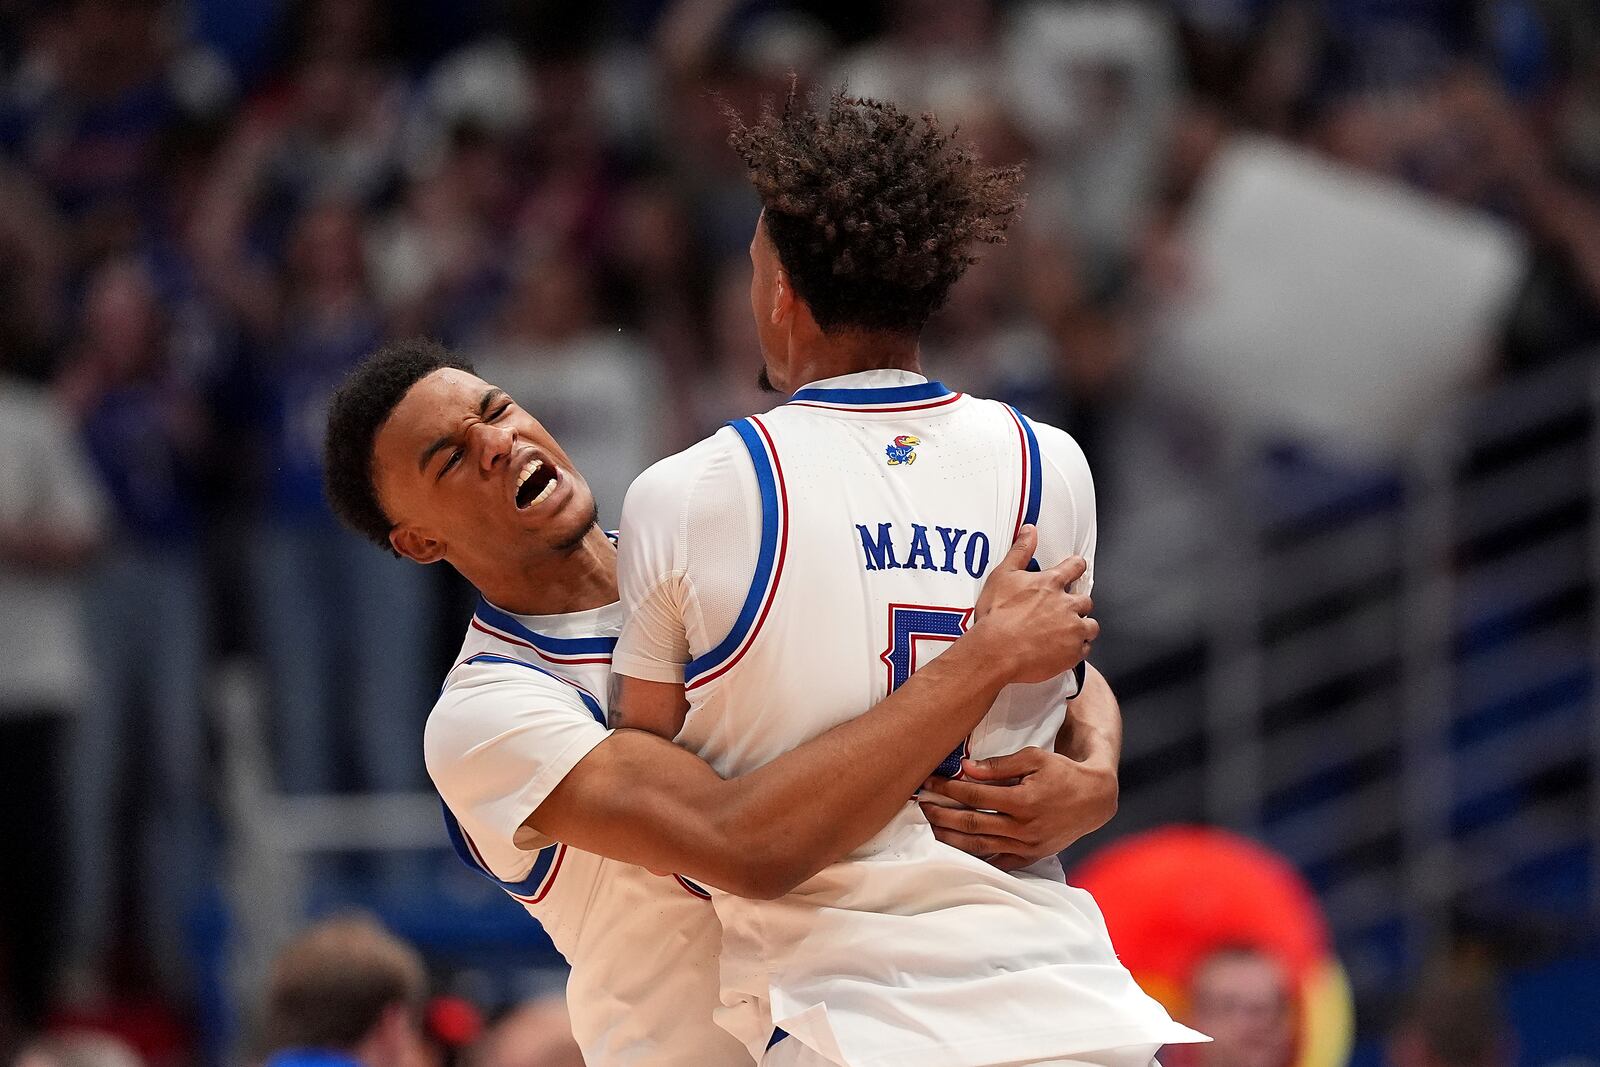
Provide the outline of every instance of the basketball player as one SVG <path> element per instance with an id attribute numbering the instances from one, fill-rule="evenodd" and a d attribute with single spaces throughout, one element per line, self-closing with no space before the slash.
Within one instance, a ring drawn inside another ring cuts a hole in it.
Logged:
<path id="1" fill-rule="evenodd" d="M 594 1066 L 749 1067 L 752 1056 L 711 1020 L 718 998 L 717 956 L 720 930 L 702 883 L 735 893 L 776 897 L 878 832 L 946 752 L 970 730 L 1007 682 L 1048 678 L 1080 661 L 1097 630 L 1086 597 L 1065 592 L 1085 567 L 1079 559 L 1037 576 L 1022 569 L 1036 541 L 1027 530 L 991 582 L 970 634 L 870 711 L 749 775 L 724 781 L 700 759 L 649 733 L 605 728 L 610 653 L 621 625 L 613 544 L 597 526 L 594 499 L 566 453 L 525 410 L 434 343 L 405 341 L 374 354 L 353 373 L 330 405 L 325 464 L 328 495 L 343 520 L 379 545 L 424 564 L 447 559 L 484 595 L 425 731 L 426 765 L 445 803 L 447 827 L 459 853 L 529 909 L 572 965 L 568 990 L 575 1035 Z"/>
<path id="2" fill-rule="evenodd" d="M 998 241 L 1016 204 L 1017 171 L 986 168 L 927 118 L 915 122 L 890 105 L 833 94 L 818 111 L 792 91 L 781 111 L 768 106 L 753 127 L 735 119 L 731 141 L 746 161 L 764 208 L 752 240 L 752 297 L 769 384 L 792 398 L 768 414 L 743 420 L 643 473 L 630 490 L 623 512 L 619 579 L 628 618 L 612 664 L 619 679 L 612 720 L 674 737 L 727 777 L 754 772 L 852 717 L 958 647 L 986 575 L 1023 526 L 1038 524 L 1040 563 L 1093 555 L 1096 529 L 1092 481 L 1081 451 L 1065 432 L 1031 422 L 1009 406 L 958 394 L 918 374 L 918 333 L 968 265 L 973 241 Z M 929 821 L 949 814 L 906 802 L 883 833 L 778 901 L 713 894 L 722 925 L 725 1022 L 767 1065 L 836 1064 L 854 1067 L 958 1067 L 1021 1063 L 1147 1067 L 1162 1043 L 1200 1040 L 1141 991 L 1117 959 L 1094 900 L 1068 885 L 1054 856 L 1011 873 L 938 842 Z M 1010 686 L 942 769 L 1023 746 L 1114 746 L 1116 733 L 1059 736 L 1083 676 L 1067 673 L 1039 684 Z M 968 786 L 957 796 L 982 809 L 992 786 Z"/>

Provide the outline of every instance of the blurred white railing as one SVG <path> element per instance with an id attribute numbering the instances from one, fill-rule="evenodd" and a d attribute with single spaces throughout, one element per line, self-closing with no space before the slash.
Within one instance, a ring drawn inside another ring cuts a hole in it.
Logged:
<path id="1" fill-rule="evenodd" d="M 1175 649 L 1118 646 L 1111 626 L 1096 655 L 1122 696 L 1126 726 L 1122 812 L 1102 840 L 1174 820 L 1204 820 L 1239 829 L 1281 850 L 1313 877 L 1359 991 L 1392 990 L 1462 918 L 1555 934 L 1600 921 L 1600 722 L 1595 681 L 1600 674 L 1600 514 L 1600 360 L 1576 360 L 1495 387 L 1426 426 L 1398 472 L 1352 477 L 1350 486 L 1286 506 L 1259 490 L 1258 470 L 1233 476 L 1242 528 L 1229 531 L 1233 551 L 1214 573 L 1216 628 Z"/>
<path id="2" fill-rule="evenodd" d="M 265 736 L 265 688 L 251 664 L 233 659 L 217 672 L 215 698 L 222 742 L 223 811 L 228 851 L 224 879 L 230 914 L 226 970 L 232 1003 L 248 1012 L 257 1008 L 272 956 L 307 919 L 311 864 L 319 855 L 448 848 L 437 796 L 431 792 L 297 797 L 276 793 L 272 780 L 272 760 Z"/>

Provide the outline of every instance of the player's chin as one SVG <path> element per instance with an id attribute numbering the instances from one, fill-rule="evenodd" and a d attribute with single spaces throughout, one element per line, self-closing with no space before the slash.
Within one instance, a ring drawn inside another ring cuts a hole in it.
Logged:
<path id="1" fill-rule="evenodd" d="M 581 539 L 595 522 L 596 507 L 592 494 L 584 483 L 569 473 L 563 471 L 563 479 L 546 500 L 519 513 L 523 525 L 536 533 L 541 541 L 550 546 L 561 547 Z"/>

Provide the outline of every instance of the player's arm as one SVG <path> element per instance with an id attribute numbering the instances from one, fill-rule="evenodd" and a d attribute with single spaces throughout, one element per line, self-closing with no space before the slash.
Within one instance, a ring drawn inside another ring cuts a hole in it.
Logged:
<path id="1" fill-rule="evenodd" d="M 962 780 L 933 779 L 925 789 L 965 806 L 923 804 L 938 838 L 1007 869 L 1016 869 L 1056 853 L 1108 822 L 1117 807 L 1122 727 L 1118 701 L 1103 676 L 1086 663 L 1083 687 L 1070 702 L 1053 751 L 1035 747 L 992 759 L 966 762 Z M 1040 554 L 1046 562 L 1054 554 L 1071 553 L 1088 560 L 1090 568 L 1075 588 L 1090 591 L 1097 538 L 1097 509 L 1092 475 L 1082 450 L 1069 435 L 1055 427 L 1035 423 L 1042 458 L 1048 520 L 1051 535 Z"/>
<path id="2" fill-rule="evenodd" d="M 1065 591 L 1082 572 L 1082 560 L 1072 559 L 1037 575 L 1023 569 L 1032 552 L 1033 532 L 1028 530 L 986 585 L 979 618 L 970 632 L 873 708 L 748 774 L 725 781 L 697 757 L 658 736 L 638 730 L 619 729 L 582 759 L 529 817 L 528 826 L 577 848 L 647 867 L 677 871 L 740 895 L 769 898 L 781 895 L 868 840 L 893 818 L 926 776 L 979 721 L 1005 684 L 1050 678 L 1079 661 L 1097 632 L 1086 598 Z"/>
<path id="3" fill-rule="evenodd" d="M 1118 702 L 1107 681 L 1093 666 L 1086 663 L 1084 691 L 1067 703 L 1067 716 L 1052 752 L 1034 746 L 1002 757 L 964 761 L 962 779 L 930 778 L 923 789 L 957 802 L 962 808 L 927 801 L 922 806 L 938 839 L 1011 871 L 1057 853 L 1109 822 L 1116 812 L 1122 727 Z"/>
<path id="4" fill-rule="evenodd" d="M 683 726 L 689 706 L 682 681 L 656 681 L 612 673 L 608 721 L 613 728 L 635 730 L 649 733 L 667 740 L 675 738 Z"/>

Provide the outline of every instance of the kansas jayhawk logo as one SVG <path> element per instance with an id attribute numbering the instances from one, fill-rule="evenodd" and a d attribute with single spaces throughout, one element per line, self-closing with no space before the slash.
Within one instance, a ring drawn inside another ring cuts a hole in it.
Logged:
<path id="1" fill-rule="evenodd" d="M 886 453 L 889 466 L 914 464 L 916 458 L 915 447 L 921 443 L 918 437 L 911 435 L 900 435 L 895 437 L 892 443 L 886 447 Z"/>

